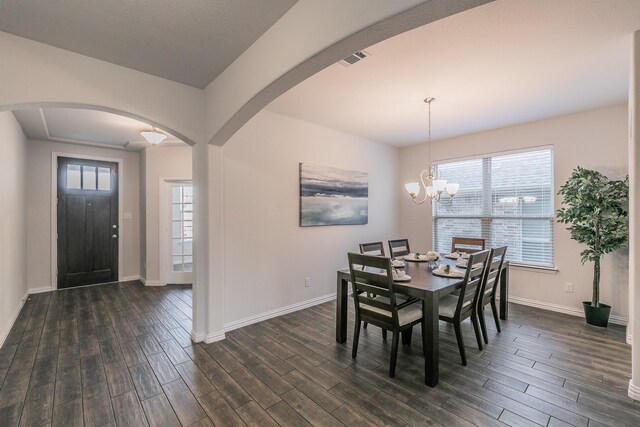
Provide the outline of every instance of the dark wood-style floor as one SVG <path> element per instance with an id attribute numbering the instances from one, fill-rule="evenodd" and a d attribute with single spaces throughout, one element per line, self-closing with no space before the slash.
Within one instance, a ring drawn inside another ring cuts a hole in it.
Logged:
<path id="1" fill-rule="evenodd" d="M 191 326 L 191 289 L 181 286 L 144 288 L 138 281 L 33 295 L 26 303 L 0 352 L 0 425 L 123 425 L 202 426 L 269 425 L 366 426 L 370 425 L 523 426 L 636 426 L 640 425 L 640 404 L 626 397 L 630 368 L 630 348 L 624 342 L 624 329 L 615 325 L 603 330 L 585 326 L 580 318 L 514 305 L 502 333 L 498 335 L 489 316 L 490 343 L 484 352 L 478 352 L 469 323 L 463 325 L 470 364 L 462 368 L 451 326 L 441 323 L 441 382 L 435 389 L 424 386 L 419 330 L 415 332 L 412 347 L 400 348 L 396 379 L 387 378 L 390 341 L 383 342 L 379 328 L 364 329 L 357 361 L 351 360 L 350 344 L 337 344 L 334 339 L 334 303 L 327 303 L 227 333 L 227 339 L 213 344 L 191 344 L 189 333 Z"/>

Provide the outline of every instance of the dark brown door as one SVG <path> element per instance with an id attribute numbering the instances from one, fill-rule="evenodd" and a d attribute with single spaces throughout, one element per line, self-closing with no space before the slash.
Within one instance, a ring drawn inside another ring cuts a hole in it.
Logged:
<path id="1" fill-rule="evenodd" d="M 118 281 L 118 241 L 119 235 L 118 212 L 118 163 L 59 157 L 58 161 L 57 176 L 57 231 L 58 265 L 57 283 L 58 289 L 84 285 Z"/>

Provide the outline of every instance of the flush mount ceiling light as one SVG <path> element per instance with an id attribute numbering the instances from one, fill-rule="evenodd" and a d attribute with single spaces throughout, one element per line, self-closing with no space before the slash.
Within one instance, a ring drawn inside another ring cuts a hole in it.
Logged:
<path id="1" fill-rule="evenodd" d="M 155 127 L 150 131 L 144 131 L 140 133 L 143 138 L 152 145 L 157 145 L 167 138 L 167 136 L 166 135 L 162 133 L 157 131 Z"/>
<path id="2" fill-rule="evenodd" d="M 456 183 L 449 183 L 444 179 L 439 179 L 433 166 L 431 160 L 431 104 L 436 98 L 428 97 L 424 101 L 428 106 L 428 168 L 421 171 L 419 176 L 420 182 L 414 182 L 405 184 L 406 189 L 414 203 L 421 204 L 428 200 L 443 203 L 450 203 L 453 198 L 459 189 L 460 185 Z M 422 199 L 418 201 L 418 195 L 422 188 L 424 195 Z M 445 191 L 448 196 L 446 199 L 441 199 L 441 196 Z"/>

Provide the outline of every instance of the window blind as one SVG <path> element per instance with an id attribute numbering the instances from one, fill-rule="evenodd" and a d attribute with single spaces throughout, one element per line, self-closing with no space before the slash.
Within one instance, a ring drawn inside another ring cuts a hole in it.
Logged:
<path id="1" fill-rule="evenodd" d="M 553 152 L 551 148 L 511 154 L 499 154 L 476 159 L 440 163 L 435 166 L 437 176 L 460 184 L 460 190 L 449 204 L 433 203 L 433 244 L 437 251 L 447 254 L 451 249 L 451 238 L 456 237 L 480 237 L 485 239 L 488 247 L 508 246 L 507 259 L 516 263 L 536 266 L 553 267 Z"/>

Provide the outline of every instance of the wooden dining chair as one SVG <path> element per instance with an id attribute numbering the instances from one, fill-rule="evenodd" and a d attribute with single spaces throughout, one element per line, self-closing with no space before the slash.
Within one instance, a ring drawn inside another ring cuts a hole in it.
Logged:
<path id="1" fill-rule="evenodd" d="M 379 256 L 385 256 L 384 246 L 382 241 L 378 242 L 364 243 L 361 243 L 359 246 L 361 254 Z"/>
<path id="2" fill-rule="evenodd" d="M 392 339 L 391 358 L 389 372 L 391 378 L 395 377 L 395 368 L 400 334 L 404 331 L 410 331 L 415 325 L 423 322 L 423 316 L 422 305 L 420 301 L 412 301 L 402 302 L 396 298 L 392 273 L 391 259 L 387 258 L 353 253 L 349 253 L 348 256 L 355 310 L 355 325 L 352 352 L 352 357 L 356 359 L 360 332 L 362 322 L 367 322 L 392 332 Z"/>
<path id="3" fill-rule="evenodd" d="M 407 255 L 411 252 L 410 249 L 408 239 L 398 239 L 396 240 L 389 240 L 388 242 L 390 253 L 390 257 L 393 259 L 402 256 Z"/>
<path id="4" fill-rule="evenodd" d="M 463 339 L 461 331 L 461 322 L 470 317 L 472 323 L 479 349 L 483 350 L 482 341 L 477 312 L 479 294 L 487 262 L 489 255 L 489 251 L 482 251 L 470 255 L 463 282 L 458 294 L 448 294 L 439 299 L 439 319 L 453 324 L 463 366 L 467 365 L 466 357 Z M 475 268 L 473 267 L 481 263 L 481 266 Z"/>
<path id="5" fill-rule="evenodd" d="M 472 253 L 481 251 L 485 250 L 485 239 L 478 238 L 452 237 L 452 245 L 451 252 L 468 253 Z"/>
<path id="6" fill-rule="evenodd" d="M 485 343 L 489 344 L 484 313 L 484 307 L 490 303 L 498 334 L 501 330 L 496 302 L 496 293 L 507 249 L 506 245 L 504 247 L 491 249 L 488 258 L 487 264 L 482 282 L 478 305 L 478 315 L 481 328 Z"/>

